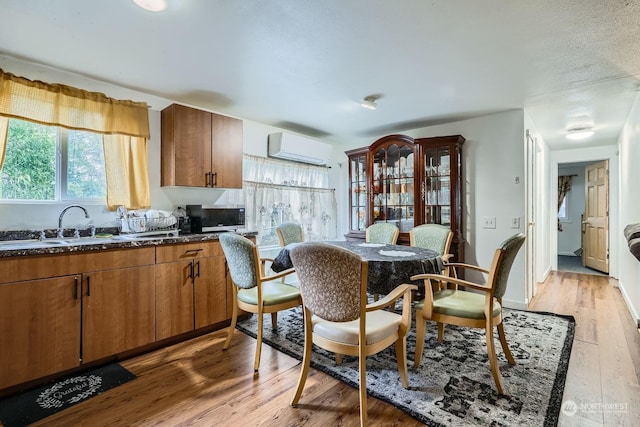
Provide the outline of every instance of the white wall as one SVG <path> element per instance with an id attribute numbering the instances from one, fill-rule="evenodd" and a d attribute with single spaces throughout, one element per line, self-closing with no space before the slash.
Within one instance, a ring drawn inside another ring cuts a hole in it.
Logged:
<path id="1" fill-rule="evenodd" d="M 621 292 L 634 318 L 640 327 L 640 262 L 629 252 L 626 240 L 622 234 L 624 227 L 629 224 L 640 223 L 640 197 L 638 197 L 638 183 L 640 183 L 640 94 L 636 99 L 634 106 L 618 142 L 619 149 L 620 185 L 619 190 L 618 207 L 620 214 L 619 227 L 613 232 L 620 236 L 618 248 L 619 252 L 619 284 Z"/>
<path id="2" fill-rule="evenodd" d="M 101 92 L 116 99 L 128 99 L 147 102 L 150 106 L 149 114 L 150 136 L 148 148 L 149 176 L 152 208 L 170 210 L 175 207 L 187 204 L 243 204 L 242 192 L 238 190 L 227 190 L 206 188 L 160 187 L 160 135 L 161 129 L 160 110 L 169 105 L 172 101 L 102 82 L 64 71 L 16 60 L 12 58 L 0 55 L 0 67 L 5 71 L 31 79 L 41 80 L 50 83 L 60 83 L 81 88 L 85 90 Z M 13 203 L 0 203 L 0 230 L 21 230 L 49 228 L 57 228 L 59 213 L 69 202 L 17 202 Z M 243 151 L 248 154 L 267 157 L 267 134 L 284 130 L 282 129 L 243 119 Z M 116 227 L 115 213 L 107 210 L 104 204 L 90 204 L 85 202 L 81 204 L 87 208 L 96 227 Z M 87 224 L 87 220 L 80 210 L 72 209 L 65 216 L 64 225 L 70 227 Z M 339 176 L 331 181 L 339 187 L 344 187 L 347 180 Z"/>
<path id="3" fill-rule="evenodd" d="M 463 235 L 466 241 L 465 250 L 465 262 L 490 267 L 495 249 L 508 237 L 518 232 L 524 233 L 525 218 L 524 113 L 521 109 L 511 111 L 468 120 L 401 132 L 415 138 L 460 134 L 466 138 L 463 148 L 464 213 L 463 224 L 464 228 Z M 504 302 L 506 306 L 516 308 L 526 308 L 525 287 L 525 250 L 522 249 L 513 265 Z M 496 217 L 496 229 L 482 229 L 482 217 Z M 520 218 L 520 229 L 511 229 L 511 220 L 514 216 Z"/>

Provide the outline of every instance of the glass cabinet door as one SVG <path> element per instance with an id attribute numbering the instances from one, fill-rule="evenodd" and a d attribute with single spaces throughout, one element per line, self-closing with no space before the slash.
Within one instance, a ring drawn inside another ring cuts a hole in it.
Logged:
<path id="1" fill-rule="evenodd" d="M 425 176 L 422 182 L 421 195 L 422 204 L 423 204 L 424 223 L 434 223 L 451 226 L 451 206 L 452 198 L 451 171 L 450 167 L 451 163 L 451 155 L 449 146 L 439 146 L 424 149 L 424 170 Z"/>
<path id="2" fill-rule="evenodd" d="M 413 228 L 414 222 L 414 147 L 400 144 L 391 144 L 374 152 L 372 164 L 373 199 L 372 204 L 372 223 L 381 222 L 392 222 L 403 232 L 407 232 Z"/>
<path id="3" fill-rule="evenodd" d="M 365 153 L 351 155 L 349 158 L 350 190 L 350 230 L 361 231 L 366 231 L 367 211 L 367 199 L 368 195 L 367 186 L 367 157 Z"/>

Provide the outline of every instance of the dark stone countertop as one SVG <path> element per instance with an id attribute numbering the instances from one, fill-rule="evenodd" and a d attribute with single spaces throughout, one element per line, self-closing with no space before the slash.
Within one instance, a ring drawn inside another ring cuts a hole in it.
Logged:
<path id="1" fill-rule="evenodd" d="M 205 234 L 187 234 L 175 236 L 141 237 L 132 239 L 125 235 L 120 236 L 116 235 L 110 238 L 95 238 L 84 237 L 76 240 L 72 237 L 64 237 L 64 243 L 59 243 L 60 239 L 52 238 L 41 241 L 35 240 L 23 240 L 17 239 L 10 242 L 0 242 L 0 259 L 15 257 L 85 252 L 118 249 L 134 248 L 182 243 L 213 241 L 218 241 L 220 233 L 207 233 Z M 237 233 L 247 237 L 258 235 L 257 232 L 247 231 Z"/>

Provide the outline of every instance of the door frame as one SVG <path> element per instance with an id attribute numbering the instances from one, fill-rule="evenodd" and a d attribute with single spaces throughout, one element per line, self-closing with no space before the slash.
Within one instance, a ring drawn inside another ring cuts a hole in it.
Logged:
<path id="1" fill-rule="evenodd" d="M 618 278 L 619 274 L 619 247 L 620 237 L 615 230 L 620 230 L 619 221 L 619 161 L 617 145 L 595 147 L 567 150 L 550 151 L 550 176 L 548 204 L 553 208 L 548 211 L 549 217 L 549 248 L 548 252 L 550 269 L 557 270 L 558 241 L 557 220 L 557 194 L 558 165 L 562 163 L 591 162 L 603 160 L 609 160 L 609 247 L 609 277 Z"/>

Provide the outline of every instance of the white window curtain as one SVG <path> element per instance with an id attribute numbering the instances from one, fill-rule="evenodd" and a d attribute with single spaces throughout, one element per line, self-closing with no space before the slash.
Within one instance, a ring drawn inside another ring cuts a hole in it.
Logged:
<path id="1" fill-rule="evenodd" d="M 300 224 L 303 228 L 306 241 L 335 239 L 337 235 L 336 217 L 337 213 L 335 190 L 328 188 L 328 171 L 326 167 L 308 165 L 254 156 L 245 155 L 243 164 L 244 182 L 243 188 L 246 212 L 247 228 L 258 231 L 257 242 L 259 246 L 269 246 L 279 244 L 275 229 L 280 223 L 290 222 Z"/>

